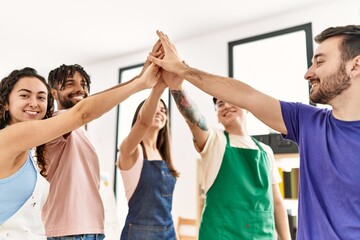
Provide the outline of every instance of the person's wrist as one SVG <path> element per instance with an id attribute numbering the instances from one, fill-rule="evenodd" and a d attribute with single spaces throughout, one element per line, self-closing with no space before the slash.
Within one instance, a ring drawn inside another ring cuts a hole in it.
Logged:
<path id="1" fill-rule="evenodd" d="M 176 75 L 177 74 L 179 76 L 184 78 L 185 75 L 187 71 L 190 67 L 186 64 L 183 62 L 182 61 L 176 69 L 177 69 Z"/>
<path id="2" fill-rule="evenodd" d="M 175 91 L 179 91 L 183 90 L 182 84 L 180 84 L 178 85 L 170 86 L 169 88 L 172 92 L 174 90 Z"/>

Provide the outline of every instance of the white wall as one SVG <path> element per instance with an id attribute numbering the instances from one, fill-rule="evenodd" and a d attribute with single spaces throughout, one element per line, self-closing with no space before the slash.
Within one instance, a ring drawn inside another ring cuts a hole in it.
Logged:
<path id="1" fill-rule="evenodd" d="M 330 4 L 320 5 L 272 18 L 237 26 L 226 29 L 196 38 L 174 42 L 182 58 L 191 66 L 205 71 L 224 76 L 228 76 L 228 63 L 227 46 L 228 42 L 306 23 L 312 22 L 314 36 L 327 27 L 352 24 L 359 24 L 360 16 L 360 4 L 358 0 L 346 0 Z M 173 208 L 174 220 L 180 215 L 190 217 L 196 217 L 196 160 L 198 156 L 193 147 L 191 135 L 182 117 L 178 112 L 174 102 L 172 102 L 171 120 L 172 124 L 172 141 L 175 164 L 181 174 L 176 185 Z M 96 92 L 117 84 L 119 76 L 118 72 L 120 68 L 144 62 L 153 42 L 157 40 L 154 28 L 154 38 L 145 40 L 149 42 L 149 49 L 129 55 L 106 61 L 85 66 L 92 78 L 92 93 Z M 89 130 L 101 160 L 101 167 L 103 171 L 109 171 L 113 177 L 115 141 L 116 108 L 89 125 Z M 187 89 L 211 125 L 217 125 L 211 97 L 186 82 Z M 119 206 L 121 214 L 126 214 L 127 208 L 125 203 Z M 253 64 L 263 64 L 260 59 L 261 53 L 257 53 L 260 61 Z M 273 71 L 280 71 L 283 65 Z M 166 33 L 166 29 L 161 29 Z"/>

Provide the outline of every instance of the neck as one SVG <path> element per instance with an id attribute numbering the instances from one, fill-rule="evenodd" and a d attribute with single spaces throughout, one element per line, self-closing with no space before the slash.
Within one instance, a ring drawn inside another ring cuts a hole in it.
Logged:
<path id="1" fill-rule="evenodd" d="M 224 126 L 226 131 L 230 134 L 243 136 L 247 136 L 248 134 L 246 127 L 246 125 L 244 124 L 230 124 L 232 125 Z"/>
<path id="2" fill-rule="evenodd" d="M 142 141 L 143 141 L 144 145 L 152 149 L 157 149 L 157 144 L 156 146 L 158 134 L 157 130 L 156 132 L 155 132 L 150 129 L 149 129 L 145 135 Z"/>
<path id="3" fill-rule="evenodd" d="M 353 88 L 350 88 L 342 93 L 342 94 L 336 97 L 336 98 L 329 102 L 329 104 L 333 109 L 333 116 L 338 119 L 340 120 L 347 121 L 356 121 L 360 120 L 360 98 L 359 94 L 354 92 L 357 89 Z"/>

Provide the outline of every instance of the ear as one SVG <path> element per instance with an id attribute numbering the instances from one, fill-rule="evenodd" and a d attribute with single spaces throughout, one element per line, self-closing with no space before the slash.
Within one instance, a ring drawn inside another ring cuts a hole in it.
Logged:
<path id="1" fill-rule="evenodd" d="M 4 106 L 4 110 L 7 111 L 9 111 L 9 104 L 7 102 Z"/>
<path id="2" fill-rule="evenodd" d="M 351 75 L 355 76 L 359 74 L 360 74 L 360 55 L 356 56 L 352 61 L 352 64 Z"/>
<path id="3" fill-rule="evenodd" d="M 57 100 L 58 100 L 58 96 L 57 91 L 56 89 L 51 88 L 51 93 L 54 99 Z"/>

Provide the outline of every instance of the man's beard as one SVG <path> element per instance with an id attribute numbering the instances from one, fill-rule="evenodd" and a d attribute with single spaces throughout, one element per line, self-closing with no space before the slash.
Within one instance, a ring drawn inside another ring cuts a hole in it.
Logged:
<path id="1" fill-rule="evenodd" d="M 65 97 L 60 94 L 60 92 L 58 92 L 58 97 L 59 95 L 58 101 L 64 110 L 65 109 L 69 109 L 76 105 L 79 101 L 72 100 L 71 97 L 72 94 L 69 95 L 69 97 Z M 84 98 L 85 98 L 89 95 L 85 94 L 84 93 Z"/>
<path id="2" fill-rule="evenodd" d="M 345 65 L 346 64 L 342 63 L 339 68 L 337 72 L 323 78 L 317 87 L 318 88 L 314 93 L 310 93 L 310 100 L 314 103 L 327 104 L 333 99 L 351 86 L 350 79 L 351 79 L 346 73 Z"/>

